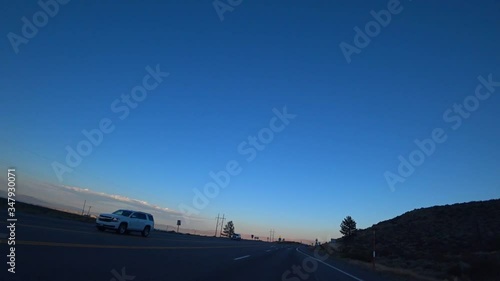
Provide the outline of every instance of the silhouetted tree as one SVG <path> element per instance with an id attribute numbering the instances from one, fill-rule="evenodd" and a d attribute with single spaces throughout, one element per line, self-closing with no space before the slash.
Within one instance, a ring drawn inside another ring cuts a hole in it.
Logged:
<path id="1" fill-rule="evenodd" d="M 254 239 L 254 235 L 252 233 L 251 238 Z"/>
<path id="2" fill-rule="evenodd" d="M 222 234 L 223 236 L 230 237 L 235 233 L 235 230 L 234 225 L 232 221 L 229 221 L 224 227 Z"/>
<path id="3" fill-rule="evenodd" d="M 341 229 L 340 228 L 341 235 L 342 233 L 344 237 L 351 237 L 356 231 L 356 222 L 350 217 L 352 216 L 347 216 L 342 222 L 340 225 Z"/>

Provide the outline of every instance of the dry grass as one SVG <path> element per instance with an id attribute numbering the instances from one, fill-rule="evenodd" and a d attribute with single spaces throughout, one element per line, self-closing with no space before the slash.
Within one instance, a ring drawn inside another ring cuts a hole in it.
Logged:
<path id="1" fill-rule="evenodd" d="M 418 273 L 408 269 L 398 268 L 389 267 L 381 264 L 376 263 L 375 267 L 375 271 L 393 275 L 400 277 L 406 277 L 405 280 L 409 280 L 408 279 L 417 281 L 442 281 L 444 280 L 422 275 Z M 372 263 L 369 263 L 356 260 L 348 260 L 349 263 L 357 265 L 368 269 L 372 269 L 373 267 Z"/>
<path id="2" fill-rule="evenodd" d="M 444 280 L 422 275 L 416 272 L 408 269 L 391 267 L 376 262 L 375 267 L 375 271 L 395 277 L 398 279 L 402 278 L 409 281 L 442 281 Z M 322 252 L 327 253 L 331 257 L 341 258 L 341 254 L 339 253 L 340 247 L 338 244 L 334 245 L 324 244 L 320 246 Z M 348 258 L 344 258 L 344 260 L 350 264 L 358 266 L 364 268 L 368 270 L 373 270 L 373 263 Z"/>
<path id="3" fill-rule="evenodd" d="M 75 220 L 83 222 L 93 223 L 95 222 L 95 218 L 90 217 L 68 212 L 52 209 L 49 208 L 16 201 L 15 205 L 17 213 L 34 214 L 41 214 L 52 217 L 66 219 Z M 0 205 L 7 205 L 7 199 L 0 197 Z"/>

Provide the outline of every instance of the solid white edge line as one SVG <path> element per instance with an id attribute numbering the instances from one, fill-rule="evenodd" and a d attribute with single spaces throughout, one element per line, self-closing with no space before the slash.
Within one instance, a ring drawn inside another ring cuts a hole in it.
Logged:
<path id="1" fill-rule="evenodd" d="M 250 255 L 246 255 L 246 256 L 239 257 L 234 259 L 234 260 L 238 260 L 250 257 Z"/>
<path id="2" fill-rule="evenodd" d="M 356 280 L 361 281 L 365 281 L 348 273 L 325 262 L 321 260 L 311 256 L 299 250 L 298 246 L 296 249 L 297 251 L 298 252 L 311 258 L 325 265 L 342 273 Z"/>

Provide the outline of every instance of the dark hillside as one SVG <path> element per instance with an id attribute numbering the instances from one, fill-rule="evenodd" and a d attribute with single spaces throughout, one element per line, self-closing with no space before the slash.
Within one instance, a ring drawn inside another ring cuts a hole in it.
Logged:
<path id="1" fill-rule="evenodd" d="M 465 203 L 417 209 L 357 232 L 356 236 L 350 239 L 341 239 L 342 246 L 342 254 L 347 257 L 367 261 L 371 261 L 373 245 L 373 229 L 376 233 L 376 243 L 377 263 L 398 268 L 409 269 L 420 274 L 438 278 L 452 280 L 457 277 L 461 280 L 499 280 L 500 272 L 500 199 L 486 201 Z"/>

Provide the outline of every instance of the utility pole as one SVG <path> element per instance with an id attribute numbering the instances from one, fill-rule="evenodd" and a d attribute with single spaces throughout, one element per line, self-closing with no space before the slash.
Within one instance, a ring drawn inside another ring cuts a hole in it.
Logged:
<path id="1" fill-rule="evenodd" d="M 222 235 L 222 231 L 224 223 L 225 218 L 225 214 L 223 214 L 221 225 L 220 236 L 219 237 L 223 236 Z"/>
<path id="2" fill-rule="evenodd" d="M 216 219 L 217 219 L 215 231 L 215 233 L 214 237 L 216 237 L 217 233 L 217 231 L 219 224 L 219 219 L 220 213 L 219 213 Z"/>
<path id="3" fill-rule="evenodd" d="M 373 229 L 373 255 L 372 266 L 374 271 L 375 269 L 375 264 L 376 250 L 375 252 L 376 234 L 375 229 Z"/>
<path id="4" fill-rule="evenodd" d="M 84 215 L 84 211 L 86 203 L 86 200 L 84 200 L 84 204 L 82 210 L 82 215 L 81 213 L 82 217 Z"/>
<path id="5" fill-rule="evenodd" d="M 87 216 L 90 216 L 90 210 L 92 206 L 89 206 Z"/>

